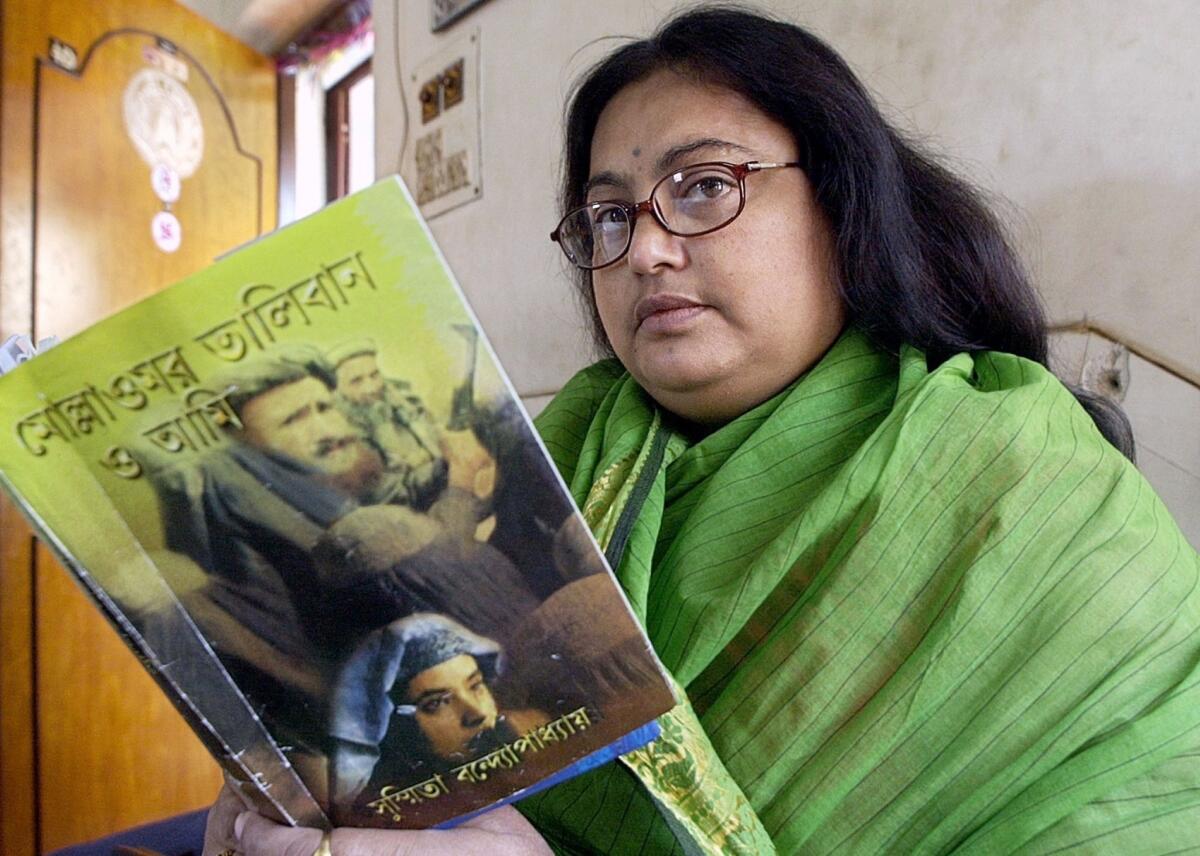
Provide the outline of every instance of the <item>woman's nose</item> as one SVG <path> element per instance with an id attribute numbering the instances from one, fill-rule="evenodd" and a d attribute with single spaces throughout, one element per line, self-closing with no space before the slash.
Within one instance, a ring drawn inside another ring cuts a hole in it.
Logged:
<path id="1" fill-rule="evenodd" d="M 634 223 L 628 255 L 629 267 L 637 274 L 652 274 L 661 272 L 666 269 L 678 269 L 686 264 L 687 257 L 684 239 L 667 231 L 652 213 L 646 212 L 640 215 Z"/>
<path id="2" fill-rule="evenodd" d="M 486 715 L 482 707 L 469 700 L 462 700 L 461 705 L 460 722 L 464 728 L 477 728 L 483 724 L 486 719 Z"/>

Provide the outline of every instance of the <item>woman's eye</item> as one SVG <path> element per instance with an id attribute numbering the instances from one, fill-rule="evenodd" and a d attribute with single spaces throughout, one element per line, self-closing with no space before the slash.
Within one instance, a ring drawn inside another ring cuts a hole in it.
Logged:
<path id="1" fill-rule="evenodd" d="M 720 197 L 729 191 L 730 185 L 728 179 L 722 176 L 709 175 L 700 177 L 690 182 L 685 188 L 682 196 L 691 199 L 711 199 Z"/>
<path id="2" fill-rule="evenodd" d="M 601 210 L 595 214 L 594 222 L 598 224 L 605 225 L 623 223 L 625 218 L 623 212 L 620 208 L 613 206 Z"/>
<path id="3" fill-rule="evenodd" d="M 436 713 L 440 708 L 446 704 L 449 696 L 437 696 L 423 699 L 417 706 L 423 713 L 430 714 Z"/>

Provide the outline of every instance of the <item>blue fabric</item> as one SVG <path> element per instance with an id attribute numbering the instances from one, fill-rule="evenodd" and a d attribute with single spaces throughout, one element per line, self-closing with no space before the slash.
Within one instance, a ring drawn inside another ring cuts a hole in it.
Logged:
<path id="1" fill-rule="evenodd" d="M 139 847 L 155 851 L 166 856 L 199 856 L 202 852 L 208 809 L 197 811 L 172 817 L 126 830 L 101 839 L 60 849 L 52 852 L 49 856 L 111 856 L 117 846 Z"/>

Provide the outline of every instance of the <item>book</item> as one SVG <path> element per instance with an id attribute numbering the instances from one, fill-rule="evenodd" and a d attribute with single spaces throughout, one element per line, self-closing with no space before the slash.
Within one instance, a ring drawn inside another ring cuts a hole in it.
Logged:
<path id="1" fill-rule="evenodd" d="M 656 736 L 654 719 L 675 703 L 665 674 L 404 186 L 392 177 L 234 252 L 209 268 L 32 357 L 20 354 L 0 383 L 0 483 L 112 623 L 229 774 L 267 815 L 294 824 L 420 828 L 447 824 L 603 762 Z"/>

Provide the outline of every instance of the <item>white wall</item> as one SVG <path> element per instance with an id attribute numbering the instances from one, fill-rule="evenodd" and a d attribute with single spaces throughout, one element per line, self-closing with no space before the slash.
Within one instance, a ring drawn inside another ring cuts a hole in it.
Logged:
<path id="1" fill-rule="evenodd" d="M 820 33 L 848 59 L 896 122 L 944 153 L 958 170 L 1011 203 L 1003 206 L 1055 322 L 1072 322 L 1087 316 L 1154 359 L 1193 379 L 1200 378 L 1200 17 L 1194 0 L 1145 0 L 1136 4 L 1071 0 L 962 0 L 774 2 L 762 5 Z M 432 227 L 521 394 L 538 402 L 588 359 L 586 339 L 557 250 L 546 238 L 556 221 L 554 197 L 560 158 L 562 102 L 574 76 L 614 45 L 611 34 L 644 35 L 668 12 L 686 3 L 633 0 L 491 0 L 441 35 L 429 32 L 429 0 L 376 4 L 377 163 L 380 176 L 394 172 L 403 128 L 395 77 L 470 28 L 480 28 L 483 197 L 433 220 Z M 1178 465 L 1200 486 L 1199 437 L 1184 441 Z M 1200 488 L 1193 488 L 1174 512 L 1200 519 Z M 1176 402 L 1155 399 L 1137 406 L 1170 414 Z"/>

